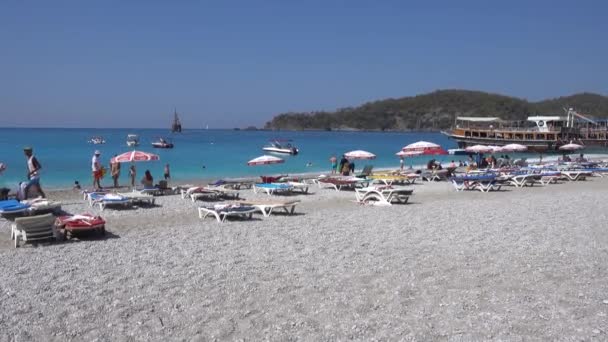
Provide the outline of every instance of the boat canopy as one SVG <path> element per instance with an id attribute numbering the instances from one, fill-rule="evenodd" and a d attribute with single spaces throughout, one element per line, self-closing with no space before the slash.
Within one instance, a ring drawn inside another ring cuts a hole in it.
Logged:
<path id="1" fill-rule="evenodd" d="M 462 121 L 481 122 L 496 122 L 503 121 L 501 118 L 497 117 L 457 117 L 456 120 Z"/>
<path id="2" fill-rule="evenodd" d="M 542 121 L 546 122 L 551 121 L 566 121 L 567 119 L 567 117 L 557 116 L 531 116 L 526 120 L 534 122 Z"/>

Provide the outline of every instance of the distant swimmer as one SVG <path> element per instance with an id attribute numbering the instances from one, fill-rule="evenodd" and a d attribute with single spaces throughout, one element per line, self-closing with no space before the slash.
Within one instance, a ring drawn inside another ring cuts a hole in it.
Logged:
<path id="1" fill-rule="evenodd" d="M 313 163 L 312 162 L 308 162 L 306 165 L 306 167 L 309 167 L 313 165 Z"/>

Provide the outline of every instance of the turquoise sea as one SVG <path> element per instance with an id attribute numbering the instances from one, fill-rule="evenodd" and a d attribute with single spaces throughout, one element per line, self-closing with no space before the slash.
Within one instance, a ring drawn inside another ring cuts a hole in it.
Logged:
<path id="1" fill-rule="evenodd" d="M 90 160 L 95 149 L 102 151 L 102 162 L 108 166 L 111 156 L 131 150 L 126 144 L 127 134 L 139 134 L 141 144 L 135 149 L 160 154 L 160 161 L 136 163 L 139 179 L 148 168 L 156 179 L 161 177 L 165 163 L 170 163 L 173 181 L 193 181 L 205 179 L 314 172 L 323 172 L 330 169 L 329 159 L 333 154 L 339 158 L 345 152 L 358 149 L 369 151 L 377 155 L 377 159 L 370 161 L 356 161 L 358 171 L 368 162 L 376 167 L 399 167 L 399 160 L 395 155 L 404 145 L 421 140 L 433 141 L 447 148 L 455 148 L 455 143 L 439 133 L 393 133 L 371 132 L 282 131 L 186 130 L 180 134 L 170 134 L 164 129 L 135 130 L 131 129 L 88 129 L 0 128 L 0 161 L 9 167 L 0 177 L 0 184 L 13 188 L 26 177 L 26 160 L 22 150 L 24 146 L 33 146 L 35 155 L 43 166 L 41 181 L 45 187 L 58 188 L 70 187 L 76 179 L 84 186 L 90 186 Z M 284 164 L 256 166 L 247 166 L 247 161 L 264 154 L 262 148 L 268 141 L 275 138 L 293 139 L 292 143 L 300 149 L 300 154 L 293 156 L 281 156 L 286 160 Z M 151 147 L 151 142 L 162 136 L 171 139 L 175 145 L 175 149 L 156 149 Z M 407 164 L 424 164 L 430 157 L 416 157 L 406 160 Z M 93 136 L 103 136 L 106 144 L 94 145 L 86 142 Z M 128 183 L 127 164 L 123 164 L 120 183 Z M 101 184 L 110 184 L 111 179 L 107 176 Z M 443 156 L 443 160 L 450 160 L 452 156 Z"/>

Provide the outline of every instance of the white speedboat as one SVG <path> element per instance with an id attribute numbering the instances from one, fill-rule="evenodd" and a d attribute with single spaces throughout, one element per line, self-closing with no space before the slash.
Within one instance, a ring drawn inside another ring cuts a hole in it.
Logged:
<path id="1" fill-rule="evenodd" d="M 98 137 L 93 137 L 87 142 L 94 144 L 105 144 L 106 141 L 100 136 L 96 136 Z"/>
<path id="2" fill-rule="evenodd" d="M 174 145 L 172 142 L 170 142 L 163 138 L 159 138 L 159 140 L 155 142 L 152 142 L 152 146 L 155 148 L 173 149 Z"/>
<path id="3" fill-rule="evenodd" d="M 269 152 L 274 153 L 287 154 L 296 155 L 299 153 L 299 149 L 288 142 L 287 144 L 283 145 L 282 142 L 284 141 L 276 140 L 272 140 L 269 144 L 263 147 L 263 150 Z M 284 140 L 287 141 L 291 141 L 289 140 Z"/>
<path id="4" fill-rule="evenodd" d="M 134 147 L 139 145 L 139 139 L 138 135 L 132 134 L 128 134 L 126 142 L 127 145 L 131 147 Z"/>

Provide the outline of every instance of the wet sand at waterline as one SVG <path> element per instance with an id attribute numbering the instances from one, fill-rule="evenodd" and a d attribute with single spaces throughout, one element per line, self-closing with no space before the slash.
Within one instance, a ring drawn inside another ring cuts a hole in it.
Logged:
<path id="1" fill-rule="evenodd" d="M 459 341 L 608 340 L 608 243 L 606 199 L 608 179 L 593 178 L 586 181 L 520 189 L 504 187 L 505 191 L 487 193 L 473 192 L 458 193 L 446 182 L 416 184 L 409 204 L 386 207 L 357 205 L 353 192 L 312 188 L 312 194 L 289 197 L 301 200 L 294 215 L 255 216 L 251 221 L 231 220 L 221 224 L 211 219 L 199 220 L 195 204 L 178 196 L 157 197 L 157 206 L 104 211 L 108 233 L 102 240 L 93 236 L 68 242 L 12 248 L 7 224 L 0 231 L 0 341 L 133 340 L 420 340 Z M 49 197 L 63 201 L 63 209 L 71 213 L 94 212 L 76 192 L 64 191 L 51 193 Z M 240 195 L 248 199 L 266 197 L 245 189 Z"/>

